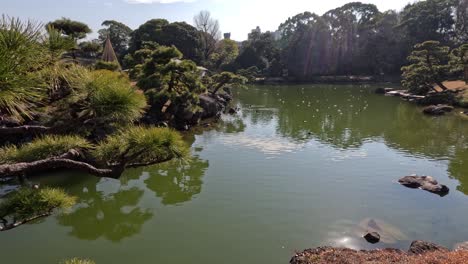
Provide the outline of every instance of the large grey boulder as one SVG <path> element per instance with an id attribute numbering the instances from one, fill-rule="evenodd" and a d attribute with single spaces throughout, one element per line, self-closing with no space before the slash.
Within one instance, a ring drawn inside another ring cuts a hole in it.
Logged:
<path id="1" fill-rule="evenodd" d="M 203 109 L 202 118 L 206 118 L 215 117 L 218 113 L 222 111 L 224 107 L 223 103 L 220 102 L 219 98 L 216 97 L 208 94 L 204 94 L 199 96 L 200 103 L 200 107 Z"/>

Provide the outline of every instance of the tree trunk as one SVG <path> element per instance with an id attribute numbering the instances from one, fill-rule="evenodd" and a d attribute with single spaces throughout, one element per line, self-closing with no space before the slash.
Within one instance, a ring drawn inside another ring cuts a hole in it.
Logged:
<path id="1" fill-rule="evenodd" d="M 46 217 L 51 215 L 51 213 L 44 213 L 26 219 L 21 221 L 13 222 L 15 223 L 7 224 L 3 223 L 3 226 L 0 226 L 0 231 L 5 231 L 10 230 L 19 226 L 30 222 L 40 218 Z"/>
<path id="2" fill-rule="evenodd" d="M 448 88 L 441 82 L 436 82 L 437 85 L 444 91 L 448 90 Z"/>
<path id="3" fill-rule="evenodd" d="M 51 130 L 51 128 L 42 126 L 29 126 L 25 125 L 27 126 L 9 127 L 0 127 L 0 136 L 16 135 L 37 134 L 42 134 L 46 133 Z"/>
<path id="4" fill-rule="evenodd" d="M 98 177 L 112 178 L 116 179 L 120 177 L 126 167 L 124 165 L 116 166 L 110 169 L 99 169 L 87 163 L 64 158 L 50 158 L 48 159 L 40 160 L 32 162 L 24 162 L 12 164 L 8 164 L 0 165 L 0 178 L 13 177 L 21 177 L 19 176 L 55 169 L 67 169 L 76 170 L 91 174 Z"/>
<path id="5" fill-rule="evenodd" d="M 465 65 L 464 70 L 464 79 L 466 84 L 468 84 L 468 65 Z"/>
<path id="6" fill-rule="evenodd" d="M 214 89 L 211 93 L 213 94 L 211 95 L 216 95 L 216 94 L 227 82 L 228 81 L 223 81 L 219 83 Z"/>

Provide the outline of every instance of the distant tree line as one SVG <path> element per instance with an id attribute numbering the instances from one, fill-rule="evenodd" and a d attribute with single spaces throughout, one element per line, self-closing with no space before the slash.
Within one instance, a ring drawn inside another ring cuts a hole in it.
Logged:
<path id="1" fill-rule="evenodd" d="M 271 51 L 279 47 L 280 56 L 285 67 L 291 75 L 301 79 L 308 79 L 316 75 L 377 75 L 388 74 L 399 75 L 401 67 L 407 63 L 406 59 L 415 45 L 429 40 L 438 41 L 443 45 L 453 48 L 468 41 L 466 16 L 467 0 L 428 0 L 409 4 L 400 12 L 392 11 L 380 12 L 375 5 L 356 2 L 331 10 L 321 16 L 307 12 L 300 14 L 288 19 L 280 25 L 278 32 L 280 35 L 277 43 Z M 269 62 L 273 67 L 272 59 L 267 52 L 260 50 L 259 57 Z M 250 38 L 247 44 L 256 42 L 254 38 Z M 256 63 L 261 70 L 264 65 Z M 272 35 L 268 31 L 265 35 Z"/>
<path id="2" fill-rule="evenodd" d="M 312 80 L 315 76 L 332 75 L 400 75 L 402 67 L 410 63 L 407 59 L 416 45 L 428 41 L 438 41 L 441 45 L 454 49 L 468 42 L 468 0 L 428 0 L 408 4 L 399 12 L 392 10 L 382 12 L 375 5 L 353 2 L 319 15 L 308 12 L 301 13 L 287 19 L 273 32 L 262 32 L 259 27 L 251 31 L 246 41 L 239 43 L 229 39 L 220 39 L 220 24 L 205 10 L 194 16 L 193 26 L 185 22 L 177 22 L 171 23 L 164 19 L 151 19 L 134 30 L 117 21 L 103 21 L 104 28 L 98 31 L 100 40 L 81 42 L 80 47 L 83 51 L 98 54 L 105 39 L 109 37 L 123 66 L 129 69 L 142 63 L 143 55 L 158 46 L 174 46 L 183 53 L 183 57 L 216 72 L 227 71 L 241 73 L 247 78 L 288 76 L 300 80 Z M 89 30 L 84 28 L 70 35 L 75 39 L 80 38 Z M 67 20 L 62 18 L 54 23 L 59 25 Z M 63 27 L 67 33 L 70 27 Z"/>

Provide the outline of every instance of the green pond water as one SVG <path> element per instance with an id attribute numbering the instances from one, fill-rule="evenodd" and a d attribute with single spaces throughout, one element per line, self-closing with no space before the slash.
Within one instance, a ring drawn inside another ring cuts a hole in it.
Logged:
<path id="1" fill-rule="evenodd" d="M 235 91 L 235 102 L 241 110 L 237 116 L 223 116 L 223 120 L 209 129 L 186 135 L 187 142 L 192 145 L 193 161 L 188 164 L 171 163 L 126 171 L 121 180 L 101 179 L 78 173 L 55 172 L 31 179 L 44 185 L 59 186 L 79 198 L 79 202 L 69 213 L 56 215 L 0 234 L 0 263 L 57 263 L 62 259 L 76 256 L 94 259 L 98 264 L 151 263 L 287 263 L 296 250 L 324 245 L 341 246 L 362 249 L 385 247 L 407 248 L 412 240 L 428 240 L 450 247 L 468 239 L 468 120 L 456 112 L 442 117 L 423 116 L 419 107 L 396 98 L 374 95 L 372 86 L 328 85 L 295 85 L 291 86 L 263 86 Z M 396 183 L 399 177 L 412 174 L 431 175 L 451 189 L 445 198 L 419 190 L 405 188 Z M 376 245 L 367 244 L 360 236 L 370 227 L 379 228 L 383 242 Z M 3 192 L 12 187 L 3 185 Z"/>

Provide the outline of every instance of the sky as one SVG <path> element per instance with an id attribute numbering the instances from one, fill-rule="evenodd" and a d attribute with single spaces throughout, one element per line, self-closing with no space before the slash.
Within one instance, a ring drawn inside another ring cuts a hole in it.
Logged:
<path id="1" fill-rule="evenodd" d="M 331 9 L 341 6 L 354 0 L 213 0 L 0 0 L 0 13 L 10 16 L 33 20 L 39 22 L 45 23 L 61 17 L 65 17 L 84 22 L 92 28 L 94 33 L 90 35 L 91 39 L 97 37 L 97 31 L 104 20 L 116 20 L 124 23 L 134 29 L 148 20 L 154 18 L 164 18 L 172 22 L 179 21 L 184 21 L 193 25 L 193 16 L 201 10 L 208 10 L 214 18 L 218 19 L 223 33 L 230 32 L 233 39 L 240 41 L 245 40 L 250 30 L 259 26 L 264 31 L 273 31 L 277 29 L 280 23 L 284 22 L 287 18 L 305 11 L 313 12 L 320 15 Z M 363 0 L 362 2 L 375 4 L 382 12 L 389 9 L 400 10 L 407 4 L 416 0 Z"/>

